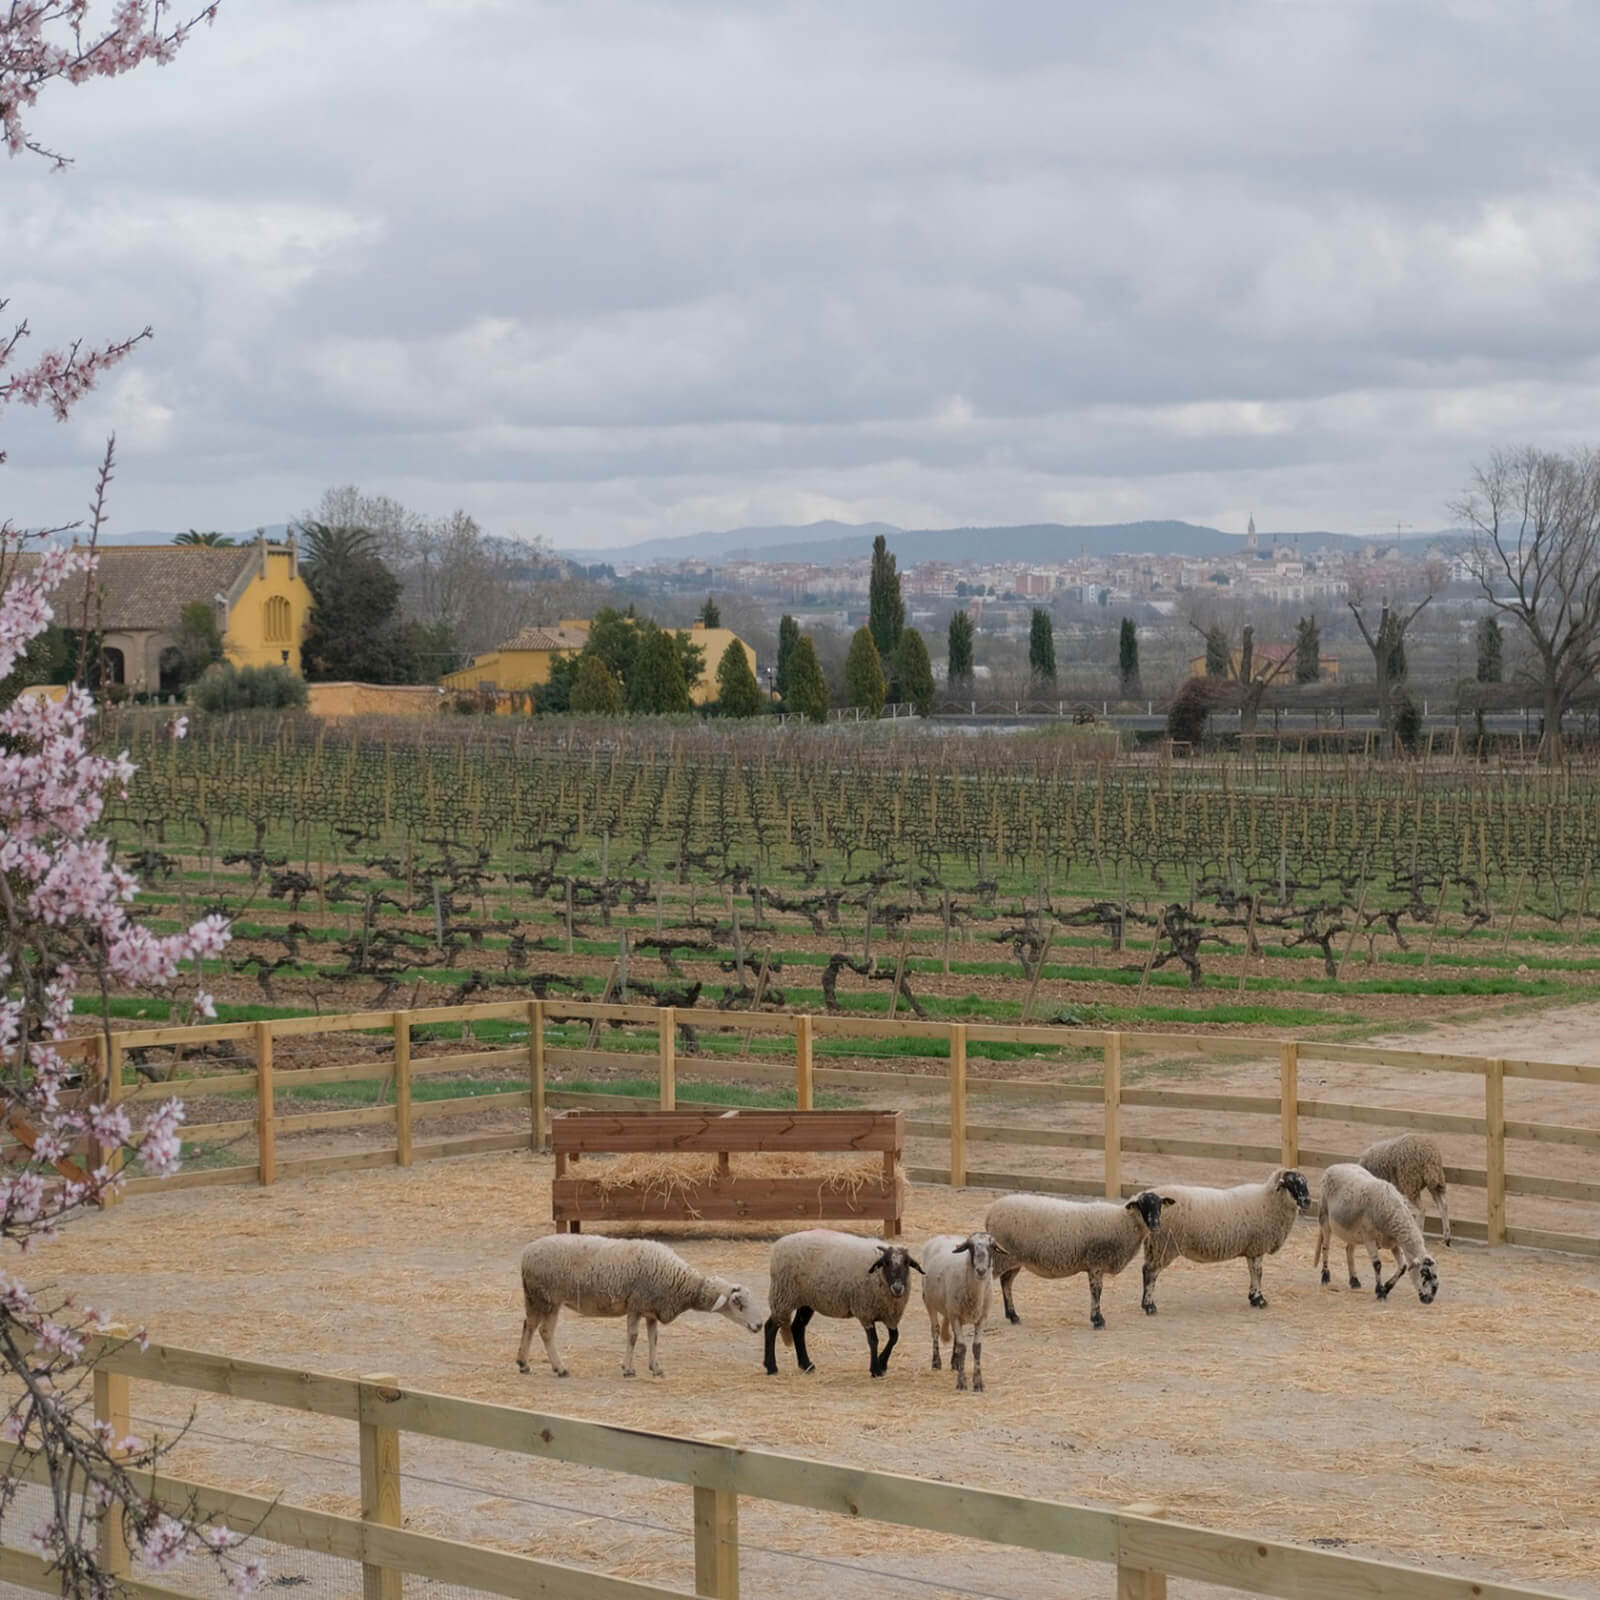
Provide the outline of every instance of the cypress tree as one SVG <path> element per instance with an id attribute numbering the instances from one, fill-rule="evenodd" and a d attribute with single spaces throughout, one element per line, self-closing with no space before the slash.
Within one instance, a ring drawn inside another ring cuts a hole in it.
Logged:
<path id="1" fill-rule="evenodd" d="M 776 660 L 775 685 L 780 700 L 787 701 L 790 689 L 790 665 L 793 650 L 801 636 L 797 622 L 791 615 L 785 614 L 780 622 Z"/>
<path id="2" fill-rule="evenodd" d="M 931 712 L 935 690 L 931 661 L 926 644 L 919 630 L 908 627 L 903 631 L 896 655 L 896 677 L 904 697 L 911 702 L 917 715 L 926 718 Z"/>
<path id="3" fill-rule="evenodd" d="M 1135 693 L 1139 683 L 1140 675 L 1138 645 L 1136 628 L 1132 618 L 1125 618 L 1121 621 L 1119 635 L 1119 673 L 1122 691 L 1125 696 Z"/>
<path id="4" fill-rule="evenodd" d="M 571 711 L 580 714 L 618 715 L 623 709 L 621 687 L 601 656 L 586 653 L 580 657 L 570 693 Z"/>
<path id="5" fill-rule="evenodd" d="M 789 692 L 785 702 L 789 708 L 803 715 L 811 722 L 820 724 L 826 721 L 829 699 L 827 685 L 812 641 L 808 635 L 800 635 L 795 642 L 789 662 Z"/>
<path id="6" fill-rule="evenodd" d="M 855 632 L 844 668 L 848 704 L 865 710 L 873 717 L 880 716 L 888 689 L 882 664 L 871 630 L 864 627 Z"/>
<path id="7" fill-rule="evenodd" d="M 974 629 L 971 618 L 964 609 L 953 613 L 948 629 L 948 682 L 952 690 L 972 679 L 974 670 L 973 651 Z"/>
<path id="8" fill-rule="evenodd" d="M 869 628 L 881 660 L 886 661 L 892 658 L 905 624 L 905 612 L 895 557 L 888 551 L 885 536 L 879 535 L 874 539 L 869 587 Z"/>
<path id="9" fill-rule="evenodd" d="M 1321 676 L 1320 653 L 1320 632 L 1315 616 L 1311 615 L 1300 620 L 1297 626 L 1295 675 L 1295 683 L 1300 684 L 1319 682 Z"/>
<path id="10" fill-rule="evenodd" d="M 719 662 L 717 670 L 718 705 L 723 715 L 744 718 L 756 716 L 762 711 L 764 698 L 751 666 L 745 646 L 736 639 L 730 641 Z"/>
<path id="11" fill-rule="evenodd" d="M 1476 678 L 1479 683 L 1498 684 L 1503 681 L 1503 634 L 1497 619 L 1493 615 L 1482 618 L 1476 630 L 1477 655 Z"/>
<path id="12" fill-rule="evenodd" d="M 1054 680 L 1055 675 L 1055 659 L 1053 639 L 1053 623 L 1047 610 L 1035 607 L 1032 612 L 1029 648 L 1029 666 L 1034 676 L 1040 679 Z"/>

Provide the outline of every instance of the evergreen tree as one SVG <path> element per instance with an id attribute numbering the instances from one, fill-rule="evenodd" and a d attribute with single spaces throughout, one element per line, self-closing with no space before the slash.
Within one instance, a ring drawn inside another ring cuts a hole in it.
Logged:
<path id="1" fill-rule="evenodd" d="M 759 715 L 764 706 L 764 697 L 751 666 L 746 648 L 738 639 L 730 640 L 717 667 L 718 705 L 723 715 L 744 718 Z"/>
<path id="2" fill-rule="evenodd" d="M 896 655 L 896 676 L 902 696 L 910 701 L 917 715 L 925 718 L 931 713 L 935 688 L 931 662 L 925 641 L 919 630 L 909 626 L 903 631 Z"/>
<path id="3" fill-rule="evenodd" d="M 374 683 L 417 682 L 421 670 L 415 630 L 400 618 L 401 583 L 378 556 L 374 536 L 366 530 L 311 523 L 303 527 L 308 554 L 301 568 L 313 598 L 307 633 L 301 644 L 305 677 L 311 681 L 356 681 Z"/>
<path id="4" fill-rule="evenodd" d="M 708 596 L 701 610 L 700 617 L 707 630 L 721 627 L 720 611 L 713 596 Z"/>
<path id="5" fill-rule="evenodd" d="M 1029 654 L 1030 669 L 1034 676 L 1042 680 L 1053 680 L 1055 676 L 1055 658 L 1053 636 L 1053 625 L 1049 612 L 1042 608 L 1034 607 L 1032 613 L 1030 631 Z"/>
<path id="6" fill-rule="evenodd" d="M 964 609 L 953 613 L 948 629 L 948 664 L 947 677 L 950 688 L 954 690 L 972 679 L 974 671 L 973 649 L 974 629 L 971 618 Z"/>
<path id="7" fill-rule="evenodd" d="M 775 669 L 775 687 L 780 700 L 787 701 L 790 689 L 790 666 L 793 650 L 801 636 L 798 624 L 792 616 L 785 614 L 780 621 Z"/>
<path id="8" fill-rule="evenodd" d="M 1205 630 L 1205 675 L 1210 677 L 1227 678 L 1231 671 L 1231 648 L 1227 629 L 1218 622 Z"/>
<path id="9" fill-rule="evenodd" d="M 570 708 L 575 713 L 587 715 L 619 715 L 624 707 L 621 687 L 601 656 L 585 652 L 579 659 L 570 694 Z"/>
<path id="10" fill-rule="evenodd" d="M 552 655 L 548 681 L 534 691 L 538 712 L 549 714 L 562 714 L 572 711 L 572 696 L 580 663 L 584 659 L 581 655 L 558 652 Z"/>
<path id="11" fill-rule="evenodd" d="M 826 721 L 829 699 L 827 686 L 811 637 L 800 634 L 793 647 L 789 663 L 789 691 L 785 702 L 790 709 L 805 716 L 811 722 L 820 724 Z"/>
<path id="12" fill-rule="evenodd" d="M 641 628 L 631 671 L 625 683 L 627 709 L 632 713 L 651 714 L 684 713 L 692 708 L 678 636 L 648 621 Z"/>
<path id="13" fill-rule="evenodd" d="M 905 613 L 896 559 L 888 550 L 885 537 L 880 534 L 874 539 L 869 586 L 869 630 L 882 662 L 891 659 L 904 627 Z"/>
<path id="14" fill-rule="evenodd" d="M 1318 682 L 1321 676 L 1320 649 L 1320 630 L 1314 614 L 1301 619 L 1297 625 L 1294 680 L 1298 685 Z"/>
<path id="15" fill-rule="evenodd" d="M 1497 619 L 1491 615 L 1483 618 L 1478 625 L 1476 632 L 1477 655 L 1476 678 L 1479 683 L 1498 684 L 1503 681 L 1503 633 Z"/>
<path id="16" fill-rule="evenodd" d="M 1122 692 L 1126 696 L 1132 695 L 1138 688 L 1140 677 L 1139 656 L 1136 626 L 1131 618 L 1125 618 L 1121 621 L 1119 633 L 1119 674 Z"/>
<path id="17" fill-rule="evenodd" d="M 845 680 L 848 705 L 863 708 L 874 718 L 881 714 L 885 700 L 887 685 L 881 659 L 871 631 L 863 626 L 853 637 L 845 666 Z"/>

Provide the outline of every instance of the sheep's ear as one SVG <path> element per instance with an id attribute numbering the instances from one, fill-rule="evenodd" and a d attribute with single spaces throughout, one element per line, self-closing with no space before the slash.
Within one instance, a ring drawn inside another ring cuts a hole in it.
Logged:
<path id="1" fill-rule="evenodd" d="M 907 1265 L 915 1270 L 920 1274 L 925 1275 L 924 1269 L 915 1259 L 908 1254 L 906 1258 Z"/>
<path id="2" fill-rule="evenodd" d="M 1163 1208 L 1171 1206 L 1177 1203 L 1175 1197 L 1163 1196 L 1159 1198 Z"/>
<path id="3" fill-rule="evenodd" d="M 953 1247 L 952 1253 L 956 1254 L 963 1253 L 971 1253 L 973 1247 L 972 1240 L 969 1238 Z"/>
<path id="4" fill-rule="evenodd" d="M 721 1311 L 727 1304 L 729 1295 L 725 1292 L 720 1294 L 710 1309 L 713 1312 Z"/>
<path id="5" fill-rule="evenodd" d="M 868 1275 L 883 1269 L 885 1264 L 885 1256 L 880 1253 L 874 1260 L 867 1270 Z"/>

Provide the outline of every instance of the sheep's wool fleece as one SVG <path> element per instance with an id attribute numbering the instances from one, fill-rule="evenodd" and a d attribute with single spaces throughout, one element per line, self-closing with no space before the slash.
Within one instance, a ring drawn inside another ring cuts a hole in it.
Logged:
<path id="1" fill-rule="evenodd" d="M 1162 1185 L 1157 1188 L 1162 1197 L 1171 1196 L 1176 1203 L 1164 1210 L 1161 1228 L 1151 1235 L 1150 1254 L 1162 1265 L 1180 1256 L 1198 1262 L 1222 1262 L 1243 1258 L 1256 1258 L 1277 1252 L 1288 1238 L 1299 1210 L 1293 1197 L 1270 1180 L 1221 1189 L 1202 1186 Z"/>
<path id="2" fill-rule="evenodd" d="M 770 1256 L 769 1315 L 785 1326 L 799 1307 L 808 1306 L 823 1317 L 852 1318 L 896 1328 L 911 1295 L 897 1299 L 888 1293 L 883 1273 L 869 1271 L 880 1252 L 877 1241 L 828 1229 L 810 1229 L 787 1235 L 774 1242 Z"/>
<path id="3" fill-rule="evenodd" d="M 698 1309 L 710 1286 L 708 1278 L 663 1244 L 648 1240 L 618 1240 L 596 1235 L 557 1234 L 541 1238 L 527 1247 L 520 1261 L 524 1291 L 530 1306 L 550 1310 L 562 1305 L 586 1316 L 619 1316 L 635 1313 L 667 1324 L 687 1309 Z"/>
<path id="4" fill-rule="evenodd" d="M 1070 1201 L 1042 1195 L 1016 1194 L 997 1199 L 986 1214 L 985 1227 L 1005 1253 L 1040 1277 L 1069 1277 L 1086 1270 L 1115 1276 L 1141 1248 L 1147 1233 L 1141 1221 L 1119 1201 Z"/>

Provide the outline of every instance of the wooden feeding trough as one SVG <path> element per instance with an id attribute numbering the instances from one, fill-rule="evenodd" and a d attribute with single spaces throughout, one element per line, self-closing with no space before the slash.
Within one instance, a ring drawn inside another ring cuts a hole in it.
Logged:
<path id="1" fill-rule="evenodd" d="M 900 1235 L 906 1184 L 898 1165 L 904 1146 L 904 1113 L 875 1111 L 733 1111 L 720 1115 L 689 1111 L 569 1112 L 552 1119 L 555 1174 L 552 1189 L 553 1218 L 558 1232 L 578 1232 L 583 1222 L 800 1222 L 824 1220 L 882 1220 L 884 1237 Z M 626 1160 L 605 1163 L 591 1176 L 572 1172 L 584 1156 L 622 1156 Z M 815 1158 L 840 1155 L 879 1156 L 881 1160 L 849 1163 Z"/>

